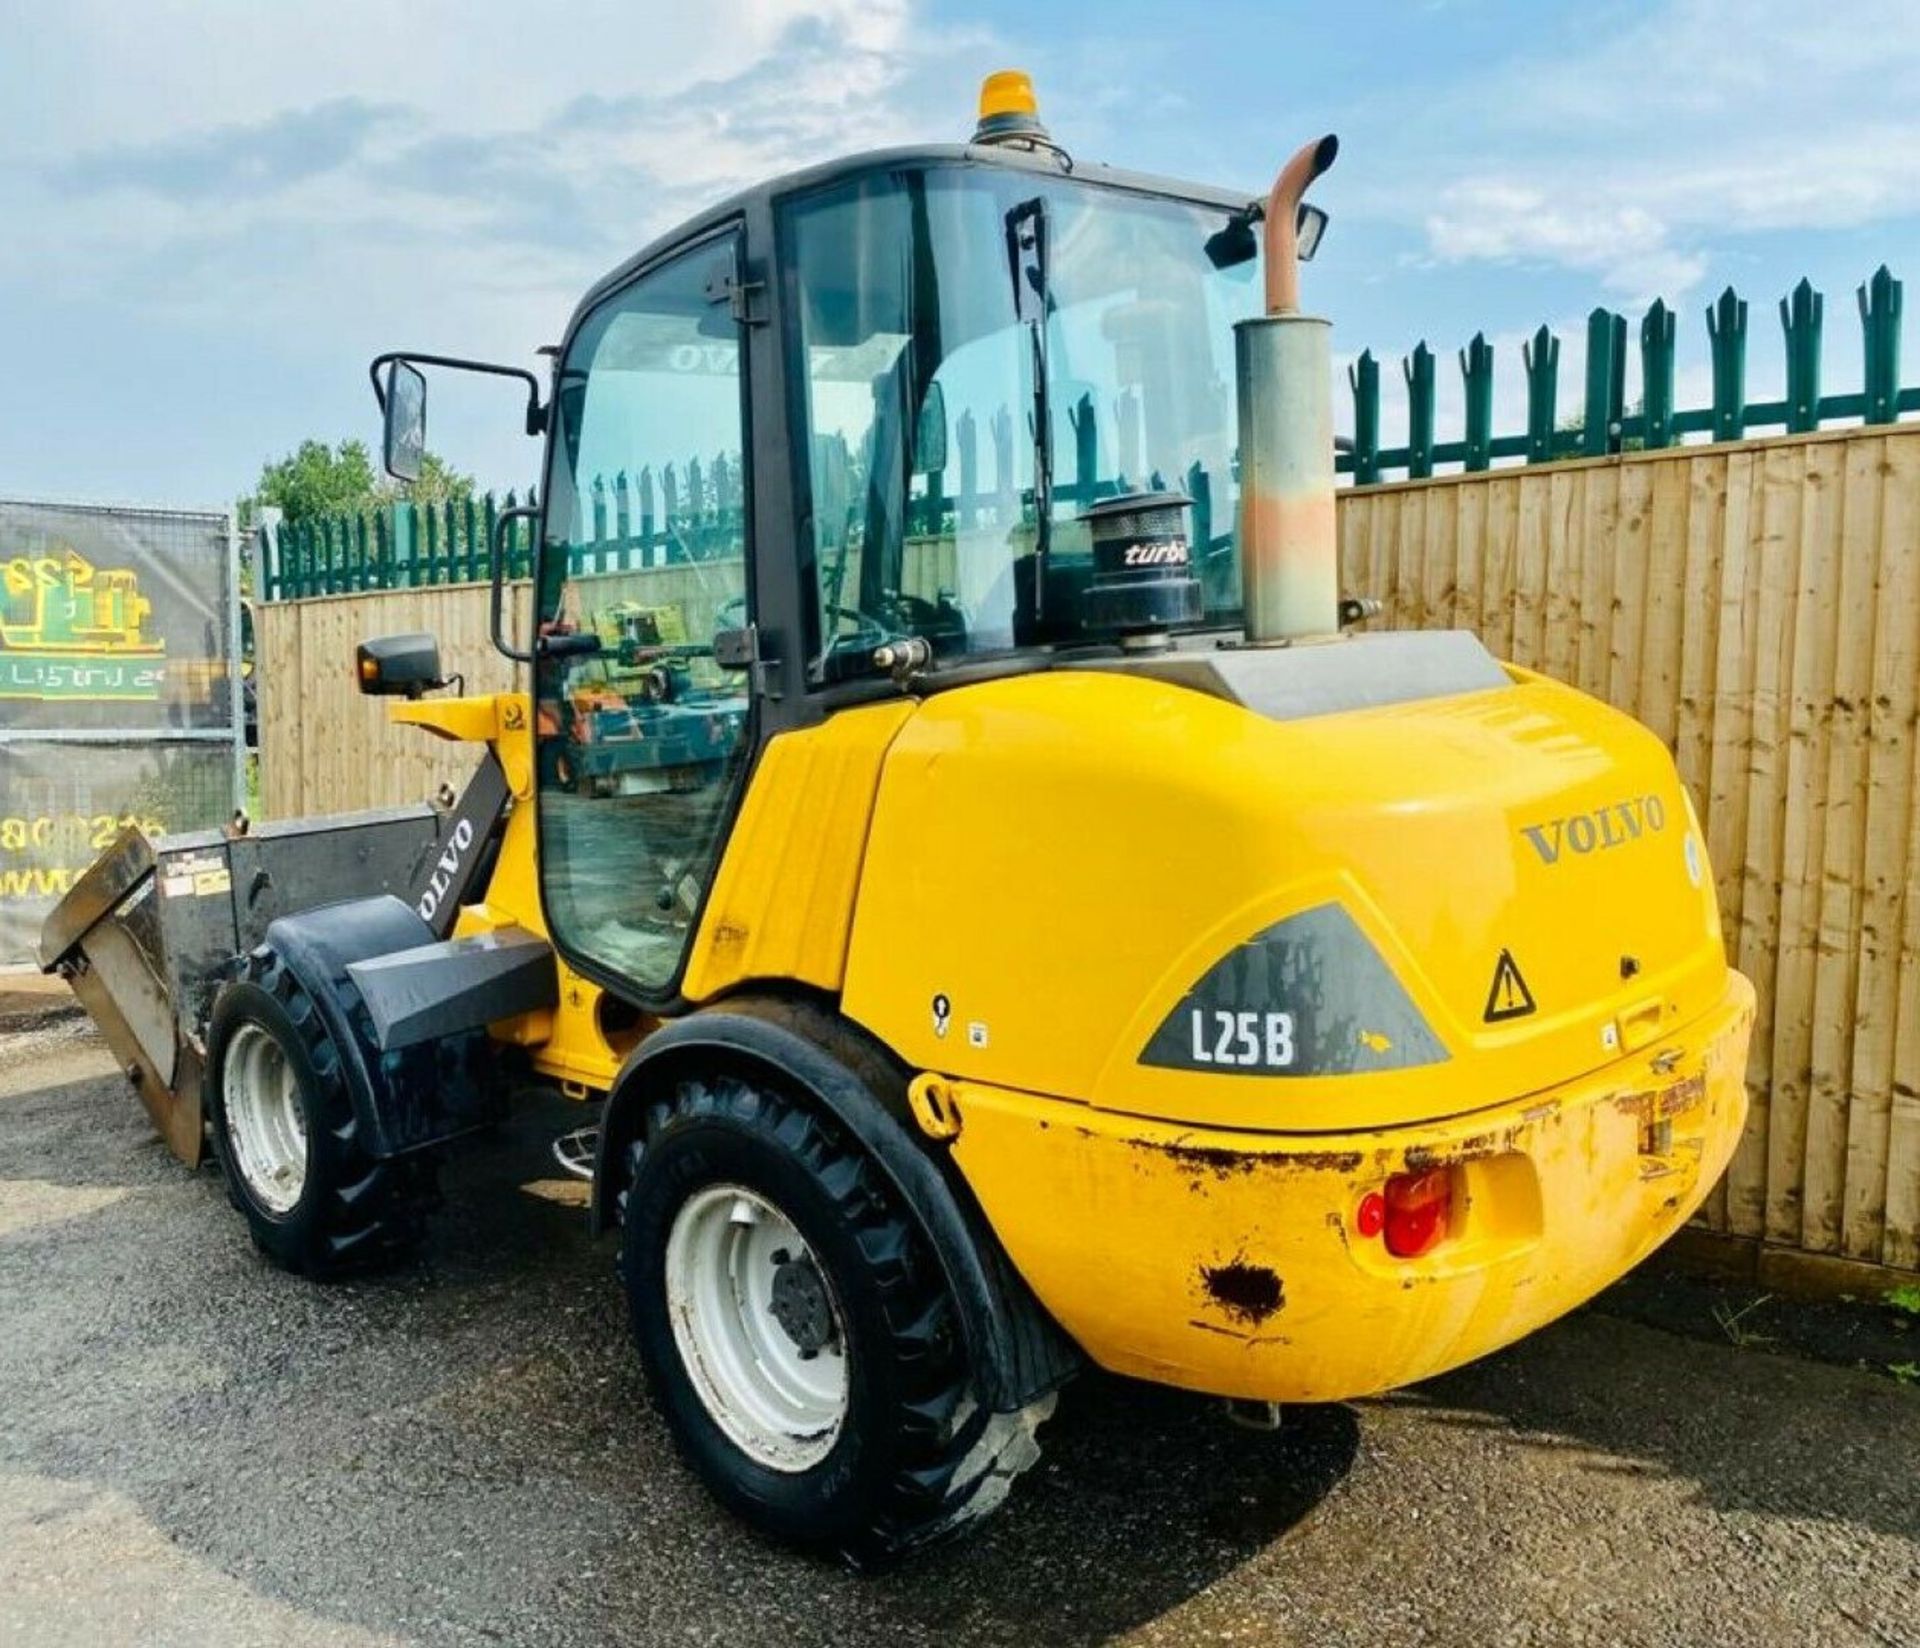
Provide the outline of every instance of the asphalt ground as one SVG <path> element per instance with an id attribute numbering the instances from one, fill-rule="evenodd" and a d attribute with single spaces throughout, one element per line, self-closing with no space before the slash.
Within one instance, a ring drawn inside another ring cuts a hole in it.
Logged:
<path id="1" fill-rule="evenodd" d="M 973 1537 L 884 1576 L 862 1576 L 769 1547 L 722 1515 L 678 1462 L 638 1375 L 606 1244 L 587 1240 L 576 1186 L 559 1179 L 545 1151 L 568 1114 L 530 1114 L 460 1154 L 424 1260 L 393 1276 L 323 1288 L 277 1273 L 257 1257 L 212 1168 L 190 1175 L 167 1155 L 84 1020 L 12 1020 L 0 1034 L 0 1642 L 11 1645 L 734 1644 L 1107 1643 L 1920 1645 L 1920 1392 L 1874 1370 L 1832 1365 L 1693 1321 L 1713 1300 L 1664 1297 L 1698 1334 L 1646 1326 L 1603 1301 L 1501 1355 L 1393 1398 L 1300 1412 L 1273 1435 L 1231 1427 L 1216 1404 L 1099 1377 L 1077 1381 L 1042 1434 L 1045 1458 Z"/>

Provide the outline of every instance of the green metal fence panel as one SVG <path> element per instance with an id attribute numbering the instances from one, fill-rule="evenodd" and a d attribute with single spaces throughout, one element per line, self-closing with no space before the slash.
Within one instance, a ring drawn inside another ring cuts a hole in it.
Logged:
<path id="1" fill-rule="evenodd" d="M 1450 463 L 1472 472 L 1507 459 L 1538 463 L 1611 454 L 1636 445 L 1658 450 L 1693 437 L 1729 442 L 1766 429 L 1801 435 L 1846 420 L 1886 423 L 1920 411 L 1920 387 L 1899 388 L 1902 285 L 1884 266 L 1858 289 L 1864 367 L 1860 389 L 1824 393 L 1824 298 L 1804 279 L 1779 302 L 1787 391 L 1777 399 L 1747 399 L 1748 302 L 1729 286 L 1705 311 L 1713 393 L 1709 404 L 1684 409 L 1677 404 L 1677 315 L 1664 300 L 1654 300 L 1639 325 L 1638 400 L 1630 411 L 1625 317 L 1598 308 L 1589 316 L 1587 362 L 1579 409 L 1562 425 L 1558 380 L 1559 338 L 1544 324 L 1520 345 L 1527 394 L 1525 431 L 1493 434 L 1489 412 L 1493 354 L 1479 333 L 1461 353 L 1463 439 L 1436 441 L 1430 420 L 1421 344 L 1406 361 L 1410 431 L 1405 447 L 1382 449 L 1378 440 L 1379 394 L 1374 352 L 1364 349 L 1348 368 L 1354 433 L 1336 463 L 1358 485 L 1372 485 L 1399 472 L 1418 479 Z"/>
<path id="2" fill-rule="evenodd" d="M 1494 359 L 1493 350 L 1482 333 L 1477 333 L 1459 357 L 1465 402 L 1465 468 L 1469 471 L 1481 471 L 1490 467 L 1491 457 Z"/>
<path id="3" fill-rule="evenodd" d="M 1865 399 L 1864 420 L 1870 424 L 1890 423 L 1897 417 L 1900 325 L 1902 285 L 1883 264 L 1858 292 L 1864 344 L 1863 392 Z"/>
<path id="4" fill-rule="evenodd" d="M 1744 435 L 1746 419 L 1745 386 L 1745 359 L 1748 306 L 1729 286 L 1706 314 L 1711 347 L 1713 383 L 1712 427 L 1716 441 L 1738 440 Z"/>
<path id="5" fill-rule="evenodd" d="M 1676 359 L 1677 318 L 1662 300 L 1656 299 L 1643 319 L 1640 330 L 1642 393 L 1641 438 L 1648 449 L 1662 449 L 1672 444 Z"/>
<path id="6" fill-rule="evenodd" d="M 1074 488 L 1076 495 L 1083 496 L 1091 489 L 1098 471 L 1098 440 L 1093 399 L 1090 393 L 1083 393 L 1069 409 L 1069 419 L 1075 439 Z"/>
<path id="7" fill-rule="evenodd" d="M 462 526 L 462 544 L 461 577 L 463 581 L 476 581 L 484 576 L 484 567 L 477 540 L 478 508 L 476 499 L 470 494 L 461 500 Z"/>
<path id="8" fill-rule="evenodd" d="M 1425 478 L 1433 473 L 1436 386 L 1434 356 L 1423 339 L 1402 365 L 1408 391 L 1409 417 L 1409 437 L 1406 464 L 1410 478 Z"/>
<path id="9" fill-rule="evenodd" d="M 1807 433 L 1819 427 L 1820 403 L 1820 358 L 1824 300 L 1804 276 L 1788 297 L 1780 299 L 1779 309 L 1786 351 L 1786 429 L 1791 433 Z"/>
<path id="10" fill-rule="evenodd" d="M 428 583 L 436 585 L 448 582 L 449 565 L 442 556 L 439 516 L 431 502 L 418 511 L 424 526 L 424 555 Z"/>
<path id="11" fill-rule="evenodd" d="M 1577 421 L 1559 426 L 1560 339 L 1544 324 L 1520 345 L 1527 400 L 1525 431 L 1497 435 L 1494 423 L 1495 346 L 1479 331 L 1459 353 L 1464 438 L 1438 442 L 1435 355 L 1423 339 L 1401 362 L 1408 397 L 1406 445 L 1382 449 L 1380 366 L 1373 349 L 1363 349 L 1347 368 L 1354 432 L 1335 462 L 1358 485 L 1374 485 L 1396 472 L 1418 480 L 1451 463 L 1473 473 L 1513 459 L 1535 464 L 1617 453 L 1634 442 L 1656 451 L 1693 436 L 1732 442 L 1759 428 L 1806 434 L 1838 420 L 1884 424 L 1920 410 L 1920 387 L 1899 387 L 1903 285 L 1883 264 L 1857 291 L 1863 358 L 1861 389 L 1822 395 L 1824 299 L 1804 278 L 1779 302 L 1787 384 L 1784 398 L 1752 403 L 1746 399 L 1749 305 L 1729 286 L 1705 311 L 1713 393 L 1708 407 L 1677 408 L 1677 316 L 1662 299 L 1652 302 L 1638 328 L 1639 405 L 1628 412 L 1627 317 L 1601 307 L 1588 316 L 1585 378 Z M 425 505 L 407 499 L 376 511 L 282 523 L 261 583 L 267 601 L 482 580 L 490 577 L 497 521 L 519 498 L 511 491 Z M 572 547 L 573 571 L 612 571 L 662 566 L 705 557 L 736 537 L 746 500 L 740 460 L 724 453 L 590 478 L 590 538 Z M 1031 487 L 1020 485 L 1016 418 L 1002 405 L 985 420 L 995 468 L 991 484 L 981 476 L 980 421 L 966 408 L 954 426 L 958 492 L 948 493 L 947 469 L 931 475 L 909 510 L 915 532 L 969 530 L 985 520 L 1031 520 Z M 1192 499 L 1195 542 L 1212 545 L 1212 479 L 1197 463 L 1170 477 L 1134 474 L 1145 448 L 1141 399 L 1131 392 L 1114 405 L 1106 444 L 1113 474 L 1102 473 L 1098 408 L 1084 392 L 1067 410 L 1075 442 L 1072 478 L 1055 487 L 1060 501 L 1085 504 L 1128 486 L 1183 484 Z M 518 519 L 499 535 L 505 576 L 529 577 L 534 543 L 530 522 Z M 838 457 L 837 494 L 857 495 L 859 458 L 842 449 Z"/>
<path id="12" fill-rule="evenodd" d="M 1624 317 L 1598 307 L 1589 316 L 1581 449 L 1586 457 L 1601 456 L 1620 450 L 1621 424 L 1624 414 L 1624 386 L 1626 347 L 1626 323 Z"/>
<path id="13" fill-rule="evenodd" d="M 1371 485 L 1380 479 L 1379 444 L 1380 396 L 1378 363 L 1371 350 L 1365 350 L 1349 368 L 1349 382 L 1354 401 L 1354 430 L 1351 468 L 1356 484 Z"/>
<path id="14" fill-rule="evenodd" d="M 1528 425 L 1525 450 L 1527 462 L 1531 464 L 1550 462 L 1555 455 L 1555 428 L 1560 342 L 1543 323 L 1523 349 L 1523 362 L 1527 379 L 1528 401 Z"/>
<path id="15" fill-rule="evenodd" d="M 1204 569 L 1214 542 L 1213 514 L 1211 477 L 1199 462 L 1195 461 L 1189 468 L 1185 477 L 1186 494 L 1192 499 L 1193 539 L 1197 549 L 1194 559 Z"/>

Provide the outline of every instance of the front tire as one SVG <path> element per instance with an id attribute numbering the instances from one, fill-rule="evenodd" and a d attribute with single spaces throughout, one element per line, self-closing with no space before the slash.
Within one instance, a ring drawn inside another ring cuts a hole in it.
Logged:
<path id="1" fill-rule="evenodd" d="M 365 1150 L 336 1046 L 311 995 L 272 948 L 263 946 L 248 957 L 241 978 L 222 988 L 209 1023 L 205 1094 L 212 1141 L 233 1204 L 245 1217 L 255 1244 L 281 1268 L 322 1278 L 392 1263 L 415 1247 L 424 1232 L 426 1206 L 433 1192 L 432 1163 L 417 1158 L 375 1159 Z"/>
<path id="2" fill-rule="evenodd" d="M 834 1550 L 859 1563 L 877 1563 L 952 1533 L 1004 1500 L 1012 1479 L 1039 1456 L 1034 1431 L 1053 1409 L 1051 1395 L 1015 1414 L 988 1414 L 978 1406 L 956 1311 L 934 1254 L 879 1170 L 836 1125 L 772 1090 L 732 1076 L 682 1081 L 671 1103 L 656 1105 L 631 1153 L 628 1187 L 621 1197 L 621 1264 L 641 1359 L 677 1444 L 716 1497 L 759 1530 L 790 1545 Z"/>

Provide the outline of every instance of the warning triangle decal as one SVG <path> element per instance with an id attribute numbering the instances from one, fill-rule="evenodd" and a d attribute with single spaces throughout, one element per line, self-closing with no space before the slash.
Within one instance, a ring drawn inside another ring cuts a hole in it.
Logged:
<path id="1" fill-rule="evenodd" d="M 1486 1023 L 1495 1023 L 1533 1014 L 1536 1010 L 1535 1001 L 1510 952 L 1503 948 L 1499 957 L 1483 1017 Z"/>

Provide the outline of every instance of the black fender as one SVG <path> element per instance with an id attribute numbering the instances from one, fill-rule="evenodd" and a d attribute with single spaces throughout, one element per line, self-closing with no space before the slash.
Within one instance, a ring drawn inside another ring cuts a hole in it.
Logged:
<path id="1" fill-rule="evenodd" d="M 915 1127 L 905 1101 L 906 1076 L 884 1047 L 842 1015 L 809 999 L 743 995 L 691 1013 L 648 1036 L 618 1074 L 605 1105 L 590 1205 L 591 1228 L 596 1235 L 615 1224 L 632 1141 L 639 1135 L 649 1103 L 670 1098 L 680 1074 L 728 1070 L 773 1081 L 791 1096 L 817 1105 L 858 1140 L 910 1210 L 934 1250 L 956 1303 L 982 1406 L 996 1412 L 1014 1412 L 1056 1388 L 1078 1369 L 1082 1355 L 1035 1299 L 1010 1262 L 957 1171 Z"/>
<path id="2" fill-rule="evenodd" d="M 450 1023 L 444 1033 L 403 1046 L 385 1045 L 353 968 L 360 963 L 435 946 L 435 934 L 427 921 L 401 899 L 385 894 L 313 908 L 275 920 L 265 931 L 263 947 L 277 954 L 311 999 L 339 1057 L 342 1076 L 360 1127 L 359 1137 L 370 1157 L 385 1159 L 444 1140 L 495 1119 L 500 1111 L 499 1085 L 492 1077 L 498 1057 L 483 1029 Z"/>

